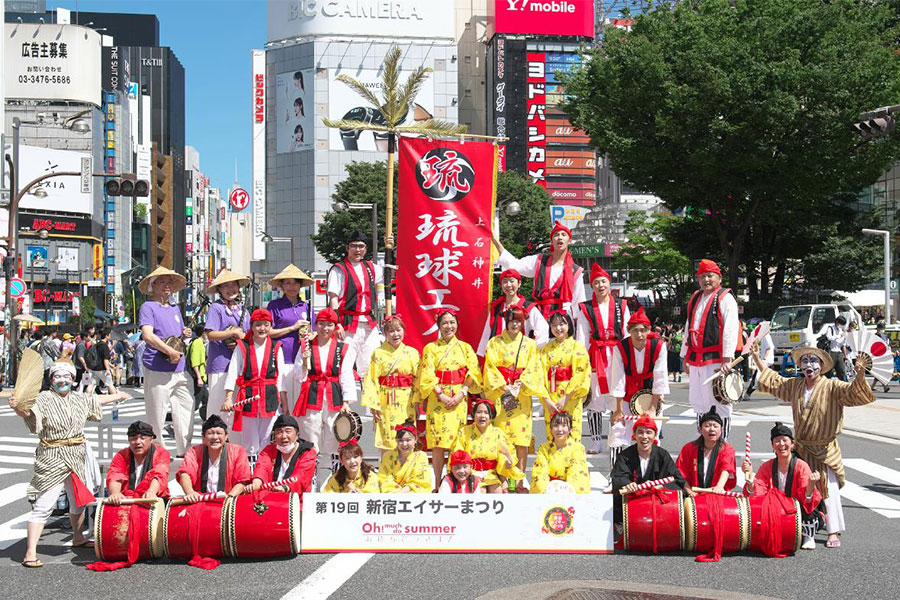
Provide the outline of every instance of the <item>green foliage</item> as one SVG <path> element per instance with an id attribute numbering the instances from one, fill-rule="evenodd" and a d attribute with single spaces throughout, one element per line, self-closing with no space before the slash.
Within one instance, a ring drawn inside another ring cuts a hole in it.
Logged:
<path id="1" fill-rule="evenodd" d="M 81 299 L 80 315 L 77 317 L 70 317 L 70 321 L 77 322 L 82 326 L 95 324 L 94 311 L 97 309 L 96 304 L 93 298 L 89 296 L 82 296 Z"/>
<path id="2" fill-rule="evenodd" d="M 548 243 L 551 229 L 549 207 L 553 202 L 545 189 L 533 183 L 531 179 L 515 171 L 506 171 L 498 173 L 497 186 L 497 212 L 500 222 L 500 235 L 503 246 L 514 255 L 519 257 L 536 252 L 538 245 Z M 509 217 L 501 207 L 514 200 L 520 204 L 520 213 Z"/>
<path id="3" fill-rule="evenodd" d="M 137 316 L 140 312 L 141 307 L 146 299 L 145 295 L 138 290 L 135 285 L 134 295 L 133 300 L 130 292 L 126 293 L 124 297 L 125 317 L 130 321 L 136 323 L 137 321 Z"/>

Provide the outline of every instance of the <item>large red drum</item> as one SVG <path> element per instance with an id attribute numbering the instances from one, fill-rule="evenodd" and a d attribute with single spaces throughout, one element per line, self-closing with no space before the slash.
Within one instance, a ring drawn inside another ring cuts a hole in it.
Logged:
<path id="1" fill-rule="evenodd" d="M 802 515 L 799 503 L 796 499 L 791 499 L 794 506 L 794 514 L 783 514 L 780 519 L 781 541 L 780 553 L 787 554 L 795 553 L 800 548 L 802 541 Z M 753 496 L 749 498 L 750 520 L 751 524 L 749 550 L 757 552 L 761 552 L 762 543 L 761 528 L 762 504 L 764 496 Z"/>
<path id="2" fill-rule="evenodd" d="M 711 500 L 711 494 L 699 494 L 694 497 L 685 497 L 684 502 L 685 534 L 685 551 L 707 553 L 713 550 L 714 542 L 713 530 L 710 521 L 708 504 Z M 742 497 L 718 496 L 723 504 L 723 553 L 732 553 L 746 550 L 750 542 L 750 516 L 748 498 Z"/>
<path id="3" fill-rule="evenodd" d="M 163 525 L 165 548 L 165 555 L 170 558 L 189 559 L 194 556 L 192 541 L 192 533 L 197 531 L 197 554 L 203 557 L 217 558 L 225 556 L 225 536 L 226 530 L 225 521 L 224 500 L 219 499 L 193 504 L 169 504 L 166 510 Z"/>
<path id="4" fill-rule="evenodd" d="M 139 561 L 162 557 L 164 553 L 164 545 L 162 531 L 162 525 L 166 506 L 161 498 L 151 503 L 136 503 L 117 506 L 101 502 L 97 506 L 94 524 L 95 554 L 100 561 L 126 561 L 131 536 L 137 536 L 139 543 Z"/>
<path id="5" fill-rule="evenodd" d="M 670 552 L 684 549 L 685 535 L 684 504 L 681 490 L 662 489 L 648 494 L 629 497 L 623 497 L 623 533 L 621 539 L 622 549 L 640 552 Z"/>
<path id="6" fill-rule="evenodd" d="M 253 493 L 226 500 L 224 512 L 226 538 L 225 543 L 225 554 L 231 557 L 272 557 L 296 555 L 300 549 L 301 510 L 300 497 L 297 493 L 291 492 L 272 491 L 260 493 L 255 500 Z"/>

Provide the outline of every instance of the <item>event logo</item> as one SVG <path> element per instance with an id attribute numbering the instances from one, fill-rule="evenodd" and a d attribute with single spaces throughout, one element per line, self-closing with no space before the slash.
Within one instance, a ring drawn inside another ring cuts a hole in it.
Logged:
<path id="1" fill-rule="evenodd" d="M 574 518 L 574 508 L 572 507 L 565 509 L 559 506 L 549 508 L 543 517 L 543 524 L 541 532 L 555 536 L 570 535 L 574 530 L 573 526 Z"/>
<path id="2" fill-rule="evenodd" d="M 433 200 L 441 202 L 457 202 L 467 195 L 474 188 L 475 171 L 467 157 L 460 152 L 443 148 L 436 148 L 428 151 L 416 164 L 416 180 L 423 193 Z"/>

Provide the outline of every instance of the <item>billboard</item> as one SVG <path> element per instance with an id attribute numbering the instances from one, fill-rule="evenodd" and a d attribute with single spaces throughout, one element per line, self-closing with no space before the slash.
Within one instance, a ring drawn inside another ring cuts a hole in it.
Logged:
<path id="1" fill-rule="evenodd" d="M 526 163 L 527 173 L 536 184 L 546 188 L 546 150 L 547 132 L 545 86 L 545 58 L 543 53 L 531 53 L 527 53 L 527 74 L 526 79 L 527 85 L 526 100 L 527 146 L 527 158 Z"/>
<path id="2" fill-rule="evenodd" d="M 62 100 L 89 103 L 99 107 L 101 103 L 101 36 L 93 29 L 71 25 L 34 24 L 26 23 L 5 23 L 4 77 L 5 93 L 6 98 L 21 99 Z"/>
<path id="3" fill-rule="evenodd" d="M 274 42 L 307 36 L 326 35 L 402 38 L 453 39 L 455 35 L 455 3 L 447 0 L 283 0 L 267 2 L 267 42 Z"/>
<path id="4" fill-rule="evenodd" d="M 488 36 L 496 33 L 594 37 L 594 16 L 595 0 L 488 0 Z"/>
<path id="5" fill-rule="evenodd" d="M 351 88 L 342 82 L 336 80 L 337 72 L 329 72 L 328 117 L 334 120 L 347 119 L 383 124 L 384 120 L 379 111 L 370 106 Z M 387 151 L 388 136 L 379 132 L 329 129 L 329 147 L 333 150 Z M 434 77 L 427 77 L 415 98 L 415 103 L 409 107 L 406 117 L 400 124 L 411 124 L 433 118 L 435 107 Z M 374 69 L 363 69 L 353 73 L 355 78 L 375 93 L 376 97 L 381 98 L 381 71 Z M 411 71 L 400 71 L 399 82 L 404 82 Z"/>
<path id="6" fill-rule="evenodd" d="M 20 202 L 19 208 L 51 212 L 56 211 L 92 214 L 93 196 L 89 193 L 81 193 L 81 176 L 77 175 L 50 178 L 34 188 L 41 187 L 48 195 L 42 199 L 27 193 Z M 81 167 L 81 159 L 90 157 L 90 153 L 45 148 L 25 145 L 20 145 L 19 152 L 20 177 L 21 182 L 27 182 L 47 173 L 64 171 L 80 173 Z"/>
<path id="7" fill-rule="evenodd" d="M 314 141 L 314 69 L 307 69 L 276 74 L 276 153 L 294 152 L 312 148 Z M 259 113 L 254 112 L 254 130 L 258 125 Z M 264 116 L 263 114 L 262 129 L 264 142 Z"/>
<path id="8" fill-rule="evenodd" d="M 251 55 L 252 77 L 251 84 L 252 103 L 251 108 L 251 130 L 252 184 L 251 189 L 253 214 L 251 255 L 253 260 L 265 260 L 265 245 L 261 238 L 265 227 L 266 187 L 265 183 L 266 163 L 266 54 L 264 50 L 252 50 Z"/>

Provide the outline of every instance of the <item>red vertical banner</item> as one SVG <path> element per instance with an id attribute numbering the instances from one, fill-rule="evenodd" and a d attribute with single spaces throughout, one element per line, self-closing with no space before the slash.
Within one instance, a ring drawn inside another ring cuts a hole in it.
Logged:
<path id="1" fill-rule="evenodd" d="M 527 74 L 526 78 L 527 88 L 526 102 L 527 148 L 526 166 L 528 174 L 536 184 L 546 188 L 546 144 L 547 136 L 546 111 L 546 76 L 545 55 L 541 53 L 527 53 Z"/>
<path id="2" fill-rule="evenodd" d="M 459 312 L 459 339 L 477 347 L 484 324 L 491 295 L 492 271 L 492 248 L 490 231 L 495 206 L 497 167 L 497 146 L 484 142 L 431 141 L 417 138 L 401 138 L 399 148 L 399 194 L 402 204 L 398 219 L 397 312 L 401 313 L 406 325 L 406 343 L 419 349 L 438 338 L 434 315 L 439 308 L 450 308 Z"/>

